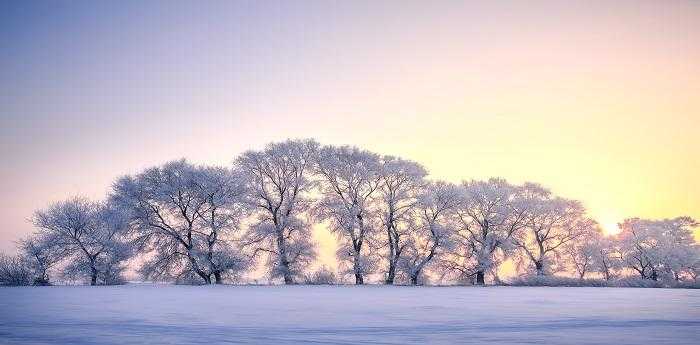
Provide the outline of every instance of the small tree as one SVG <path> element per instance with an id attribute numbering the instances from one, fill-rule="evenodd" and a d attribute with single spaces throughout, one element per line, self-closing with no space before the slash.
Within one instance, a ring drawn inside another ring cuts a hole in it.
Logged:
<path id="1" fill-rule="evenodd" d="M 69 264 L 63 269 L 66 276 L 86 277 L 90 279 L 90 285 L 97 285 L 100 275 L 106 276 L 114 274 L 114 270 L 121 265 L 123 261 L 129 257 L 128 246 L 123 243 L 126 227 L 126 222 L 122 212 L 110 204 L 99 202 L 94 202 L 84 198 L 78 197 L 56 203 L 46 209 L 35 212 L 33 222 L 38 229 L 38 234 L 47 238 L 51 238 L 52 244 L 62 252 L 64 260 L 70 260 Z M 105 283 L 112 283 L 111 279 L 101 281 Z"/>
<path id="2" fill-rule="evenodd" d="M 617 247 L 617 243 L 614 238 L 602 236 L 601 235 L 593 245 L 594 250 L 592 254 L 591 271 L 600 273 L 606 281 L 611 280 L 618 272 L 621 267 L 620 251 Z"/>
<path id="3" fill-rule="evenodd" d="M 18 243 L 21 254 L 32 272 L 33 280 L 33 285 L 50 285 L 49 270 L 57 264 L 63 257 L 65 253 L 60 246 L 57 246 L 57 242 L 53 236 L 41 235 L 33 235 L 19 241 Z"/>
<path id="4" fill-rule="evenodd" d="M 31 285 L 33 280 L 32 272 L 30 267 L 24 259 L 19 256 L 10 256 L 0 253 L 0 285 L 9 286 L 20 286 Z"/>
<path id="5" fill-rule="evenodd" d="M 580 279 L 584 279 L 587 273 L 595 271 L 598 269 L 603 269 L 603 274 L 608 281 L 610 273 L 609 257 L 601 257 L 603 249 L 602 246 L 603 239 L 602 230 L 597 226 L 584 233 L 576 239 L 566 244 L 564 250 L 569 262 Z M 603 267 L 600 267 L 601 263 Z"/>

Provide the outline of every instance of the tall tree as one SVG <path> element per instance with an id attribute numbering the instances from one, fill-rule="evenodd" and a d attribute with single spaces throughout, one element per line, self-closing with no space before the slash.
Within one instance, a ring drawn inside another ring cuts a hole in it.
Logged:
<path id="1" fill-rule="evenodd" d="M 272 277 L 282 277 L 286 284 L 292 284 L 314 258 L 316 254 L 312 240 L 311 227 L 300 216 L 309 209 L 311 202 L 309 195 L 314 186 L 314 181 L 309 177 L 313 173 L 314 157 L 319 146 L 314 140 L 289 140 L 284 142 L 268 144 L 263 151 L 247 151 L 235 160 L 235 166 L 246 175 L 248 190 L 248 201 L 256 210 L 257 220 L 246 234 L 245 244 L 255 248 L 255 254 L 266 253 Z"/>
<path id="2" fill-rule="evenodd" d="M 449 261 L 453 269 L 457 269 L 463 276 L 475 277 L 476 283 L 484 285 L 486 272 L 492 272 L 506 257 L 508 252 L 512 249 L 511 238 L 525 227 L 527 204 L 520 194 L 522 189 L 508 183 L 503 179 L 497 178 L 492 178 L 487 181 L 480 181 L 474 180 L 463 183 L 462 190 L 464 195 L 457 209 L 457 214 L 460 225 L 459 230 L 455 233 L 458 245 L 455 254 Z"/>
<path id="3" fill-rule="evenodd" d="M 330 230 L 338 235 L 342 242 L 338 254 L 341 263 L 349 262 L 356 284 L 364 284 L 364 277 L 371 269 L 372 264 L 367 255 L 367 246 L 364 246 L 368 234 L 373 230 L 370 223 L 373 211 L 372 202 L 380 182 L 379 165 L 379 156 L 370 152 L 347 146 L 338 147 L 326 146 L 319 151 L 316 172 L 321 178 L 320 188 L 321 196 L 313 209 L 317 220 L 330 222 Z"/>
<path id="4" fill-rule="evenodd" d="M 425 270 L 441 252 L 451 248 L 451 238 L 457 227 L 454 218 L 454 211 L 462 198 L 458 188 L 454 184 L 439 181 L 427 184 L 419 196 L 411 222 L 408 242 L 403 257 L 400 262 L 399 268 L 407 274 L 412 285 L 417 285 Z"/>
<path id="5" fill-rule="evenodd" d="M 184 279 L 194 275 L 204 283 L 211 283 L 213 276 L 216 283 L 221 283 L 223 275 L 228 272 L 236 273 L 245 268 L 245 260 L 226 244 L 226 236 L 231 235 L 237 228 L 243 203 L 244 184 L 242 177 L 224 168 L 197 167 L 183 160 L 166 163 L 162 166 L 150 168 L 134 176 L 121 177 L 114 185 L 110 200 L 128 212 L 134 242 L 140 250 L 153 255 L 142 264 L 141 272 L 145 277 L 158 279 L 165 278 Z"/>
<path id="6" fill-rule="evenodd" d="M 128 247 L 123 240 L 126 227 L 125 217 L 119 210 L 106 203 L 91 201 L 85 198 L 77 197 L 56 203 L 46 209 L 35 212 L 33 222 L 38 229 L 39 235 L 52 238 L 53 244 L 63 251 L 65 259 L 71 258 L 71 262 L 64 270 L 65 274 L 89 277 L 91 285 L 97 285 L 100 277 L 104 284 L 114 283 L 121 271 L 121 263 L 129 257 Z"/>
<path id="7" fill-rule="evenodd" d="M 378 206 L 382 225 L 386 235 L 386 245 L 388 266 L 385 284 L 393 284 L 396 276 L 397 267 L 404 249 L 407 244 L 410 217 L 412 209 L 415 205 L 422 187 L 425 183 L 426 169 L 418 163 L 391 156 L 384 156 L 381 160 Z"/>

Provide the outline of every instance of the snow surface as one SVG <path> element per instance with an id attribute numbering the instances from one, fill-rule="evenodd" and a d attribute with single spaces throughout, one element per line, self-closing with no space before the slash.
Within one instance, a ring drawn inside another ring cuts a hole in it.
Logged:
<path id="1" fill-rule="evenodd" d="M 700 344 L 700 290 L 665 289 L 512 287 L 485 287 L 289 286 L 211 286 L 127 285 L 108 287 L 77 286 L 0 288 L 0 344 L 198 344 L 243 343 L 277 344 L 302 342 L 329 344 L 481 343 L 494 344 L 526 343 L 549 344 Z"/>

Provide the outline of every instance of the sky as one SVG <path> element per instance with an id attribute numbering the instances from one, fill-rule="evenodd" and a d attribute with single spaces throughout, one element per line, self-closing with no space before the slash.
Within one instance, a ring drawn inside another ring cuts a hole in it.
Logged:
<path id="1" fill-rule="evenodd" d="M 626 217 L 664 218 L 687 215 L 700 220 L 700 2 L 696 1 L 530 1 L 514 2 L 408 1 L 296 2 L 284 1 L 160 2 L 0 1 L 0 251 L 13 252 L 15 241 L 33 230 L 27 220 L 36 209 L 75 195 L 103 198 L 116 177 L 182 157 L 196 163 L 227 165 L 242 151 L 285 139 L 312 137 L 325 144 L 349 144 L 422 162 L 433 178 L 454 181 L 501 176 L 514 183 L 539 182 L 561 196 L 581 200 L 591 213 L 609 231 Z M 333 261 L 335 239 L 323 229 L 317 229 L 322 261 Z"/>

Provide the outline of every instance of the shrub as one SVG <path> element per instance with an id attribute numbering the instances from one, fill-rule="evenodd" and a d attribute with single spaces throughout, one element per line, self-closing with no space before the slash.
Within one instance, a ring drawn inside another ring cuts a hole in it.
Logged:
<path id="1" fill-rule="evenodd" d="M 311 285 L 329 285 L 336 284 L 337 280 L 335 272 L 325 266 L 323 266 L 311 274 L 305 276 L 304 283 Z"/>

